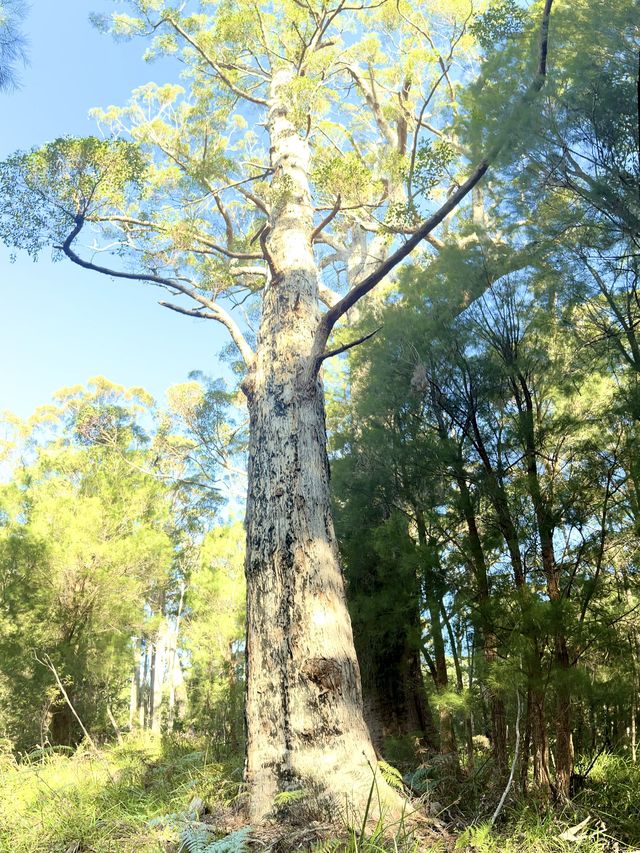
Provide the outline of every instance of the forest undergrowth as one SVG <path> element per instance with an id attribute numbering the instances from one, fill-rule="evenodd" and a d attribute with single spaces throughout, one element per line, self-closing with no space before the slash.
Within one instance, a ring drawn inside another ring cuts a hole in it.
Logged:
<path id="1" fill-rule="evenodd" d="M 640 767 L 615 754 L 600 755 L 571 803 L 555 808 L 530 793 L 525 797 L 510 796 L 494 827 L 489 823 L 501 792 L 496 786 L 491 762 L 480 762 L 474 772 L 461 773 L 454 779 L 438 761 L 403 777 L 416 790 L 419 781 L 425 793 L 418 799 L 413 791 L 412 806 L 426 817 L 416 830 L 408 816 L 394 822 L 372 821 L 368 813 L 328 816 L 326 821 L 301 825 L 287 824 L 285 807 L 282 820 L 258 827 L 248 827 L 242 817 L 241 756 L 213 750 L 203 738 L 180 736 L 160 738 L 148 734 L 125 736 L 122 742 L 93 749 L 84 743 L 75 751 L 61 747 L 34 750 L 17 758 L 7 751 L 0 756 L 0 852 L 7 853 L 238 853 L 254 850 L 275 851 L 311 850 L 317 853 L 358 853 L 439 851 L 518 851 L 602 853 L 606 851 L 633 851 L 640 846 Z M 400 779 L 400 773 L 384 763 L 375 772 Z M 372 780 L 371 799 L 375 804 L 376 782 Z"/>

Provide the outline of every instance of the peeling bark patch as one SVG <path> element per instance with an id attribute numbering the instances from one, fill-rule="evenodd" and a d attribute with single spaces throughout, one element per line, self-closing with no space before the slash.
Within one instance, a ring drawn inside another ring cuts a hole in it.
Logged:
<path id="1" fill-rule="evenodd" d="M 311 658 L 307 660 L 301 672 L 301 674 L 320 688 L 320 695 L 331 693 L 342 693 L 343 674 L 340 665 L 334 660 L 320 657 L 318 658 Z"/>

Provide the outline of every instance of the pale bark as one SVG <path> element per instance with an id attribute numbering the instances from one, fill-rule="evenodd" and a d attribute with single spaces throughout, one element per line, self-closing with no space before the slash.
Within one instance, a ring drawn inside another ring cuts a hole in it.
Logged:
<path id="1" fill-rule="evenodd" d="M 168 649 L 168 674 L 169 690 L 167 716 L 167 729 L 169 732 L 173 731 L 176 711 L 176 701 L 180 694 L 184 692 L 184 680 L 180 661 L 177 650 L 181 619 L 183 611 L 185 587 L 182 583 L 178 609 L 175 625 L 169 636 Z"/>
<path id="2" fill-rule="evenodd" d="M 139 726 L 143 731 L 149 726 L 148 688 L 147 681 L 149 669 L 149 652 L 146 643 L 143 638 L 141 641 L 141 652 L 139 673 L 139 684 L 140 688 L 138 696 Z"/>
<path id="3" fill-rule="evenodd" d="M 304 789 L 319 809 L 341 810 L 349 799 L 358 808 L 365 804 L 372 782 L 376 756 L 363 717 L 360 678 L 331 515 L 322 382 L 317 377 L 310 383 L 308 368 L 318 321 L 318 273 L 311 242 L 313 219 L 307 176 L 309 161 L 308 142 L 297 133 L 288 115 L 290 71 L 284 69 L 274 72 L 269 113 L 273 181 L 272 206 L 266 250 L 271 274 L 265 293 L 256 361 L 245 382 L 251 423 L 248 479 L 246 579 L 247 583 L 247 754 L 245 776 L 250 792 L 250 819 L 257 822 L 274 810 L 274 796 L 281 790 Z M 392 803 L 396 798 L 383 786 L 383 797 Z"/>
<path id="4" fill-rule="evenodd" d="M 150 728 L 155 733 L 160 733 L 162 725 L 162 710 L 163 692 L 165 680 L 165 663 L 167 640 L 167 628 L 166 621 L 164 618 L 158 630 L 158 634 L 153 648 L 152 657 L 150 692 L 151 720 Z"/>
<path id="5" fill-rule="evenodd" d="M 133 731 L 135 720 L 135 716 L 138 706 L 140 685 L 139 687 L 139 670 L 137 665 L 135 665 L 131 676 L 130 687 L 129 717 L 128 724 L 129 731 Z"/>

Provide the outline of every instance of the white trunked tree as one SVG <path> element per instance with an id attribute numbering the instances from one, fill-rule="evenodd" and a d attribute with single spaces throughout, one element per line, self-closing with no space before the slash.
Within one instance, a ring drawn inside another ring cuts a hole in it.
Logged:
<path id="1" fill-rule="evenodd" d="M 183 65 L 182 85 L 149 85 L 135 91 L 129 106 L 101 111 L 97 116 L 110 139 L 64 139 L 7 160 L 0 171 L 6 202 L 1 228 L 5 241 L 36 254 L 48 244 L 79 266 L 117 278 L 156 285 L 171 294 L 160 303 L 181 314 L 216 321 L 226 327 L 245 367 L 243 383 L 250 417 L 246 563 L 247 611 L 246 779 L 251 821 L 272 813 L 278 792 L 303 789 L 316 804 L 364 806 L 377 760 L 363 717 L 359 674 L 331 514 L 321 366 L 326 358 L 366 339 L 328 346 L 335 324 L 425 239 L 438 246 L 431 233 L 476 185 L 505 141 L 503 137 L 474 165 L 446 133 L 456 111 L 456 93 L 472 48 L 470 3 L 440 0 L 421 7 L 404 0 L 373 2 L 338 0 L 293 0 L 182 3 L 178 9 L 160 0 L 130 0 L 131 15 L 115 14 L 108 25 L 119 35 L 150 37 L 149 55 L 173 56 Z M 536 63 L 523 99 L 532 99 L 545 77 L 547 31 L 551 2 L 546 2 Z M 243 307 L 248 297 L 260 302 L 260 321 L 254 346 Z M 379 779 L 381 798 L 392 810 L 399 807 L 399 797 Z M 96 248 L 116 256 L 106 266 Z"/>

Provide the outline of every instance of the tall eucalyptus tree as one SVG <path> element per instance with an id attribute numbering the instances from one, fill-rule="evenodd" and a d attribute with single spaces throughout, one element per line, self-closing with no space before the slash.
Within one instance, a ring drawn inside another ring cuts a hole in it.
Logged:
<path id="1" fill-rule="evenodd" d="M 130 0 L 132 15 L 115 14 L 110 24 L 118 36 L 149 36 L 149 56 L 174 55 L 182 62 L 184 86 L 150 84 L 135 91 L 130 106 L 97 114 L 116 139 L 61 140 L 4 163 L 2 187 L 9 199 L 2 226 L 4 239 L 35 254 L 47 244 L 79 266 L 118 278 L 158 285 L 173 295 L 160 303 L 179 313 L 224 324 L 245 367 L 242 383 L 250 414 L 249 487 L 247 510 L 247 751 L 245 772 L 253 821 L 270 812 L 277 792 L 297 787 L 316 793 L 318 800 L 366 800 L 376 756 L 363 718 L 359 675 L 330 510 L 321 367 L 325 359 L 356 344 L 328 345 L 335 325 L 441 223 L 477 185 L 509 137 L 500 132 L 471 167 L 446 133 L 455 112 L 456 89 L 465 72 L 456 58 L 470 48 L 471 6 L 452 0 L 423 11 L 409 3 L 294 0 L 184 3 L 178 10 L 161 0 Z M 545 82 L 550 0 L 543 7 L 539 47 L 524 99 L 527 106 Z M 97 262 L 77 245 L 86 233 L 117 246 L 112 267 Z M 254 347 L 242 313 L 243 300 L 259 295 L 262 316 Z M 522 95 L 516 92 L 505 113 L 522 106 Z M 526 34 L 536 40 L 532 22 Z"/>

